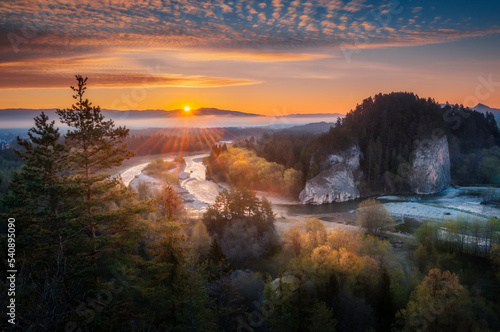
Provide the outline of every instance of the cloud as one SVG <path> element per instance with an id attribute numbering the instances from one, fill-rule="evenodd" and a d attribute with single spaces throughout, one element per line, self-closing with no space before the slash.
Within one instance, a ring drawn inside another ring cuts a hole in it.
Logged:
<path id="1" fill-rule="evenodd" d="M 349 31 L 349 24 L 356 21 L 358 26 L 372 27 L 376 22 L 369 13 L 392 16 L 387 26 L 399 32 L 410 19 L 413 25 L 427 26 L 420 23 L 426 18 L 408 17 L 404 12 L 390 14 L 390 8 L 385 1 L 352 0 L 344 4 L 339 0 L 296 0 L 292 2 L 279 0 L 249 2 L 214 0 L 181 0 L 177 1 L 145 0 L 128 1 L 120 0 L 110 0 L 102 2 L 89 2 L 84 5 L 80 0 L 47 0 L 47 4 L 25 0 L 18 0 L 0 4 L 0 14 L 5 18 L 0 24 L 0 43 L 7 47 L 4 51 L 14 53 L 15 46 L 22 52 L 54 51 L 67 52 L 92 52 L 124 47 L 153 48 L 186 47 L 220 48 L 264 48 L 273 49 L 291 47 L 308 47 L 326 45 L 338 45 L 350 41 L 343 36 L 354 36 L 358 31 Z M 421 12 L 422 6 L 406 10 L 406 14 Z M 384 36 L 386 42 L 394 42 L 392 34 Z M 17 41 L 12 42 L 12 36 L 17 36 Z M 425 32 L 415 26 L 416 32 Z M 405 33 L 400 33 L 397 38 L 404 37 Z M 25 32 L 34 34 L 26 37 Z M 436 26 L 437 29 L 450 27 Z M 403 16 L 406 20 L 399 22 Z M 451 28 L 464 29 L 459 26 Z"/>
<path id="2" fill-rule="evenodd" d="M 355 12 L 360 11 L 363 7 L 364 9 L 363 3 L 364 5 L 365 0 L 352 0 L 344 6 L 343 10 L 350 12 Z"/>
<path id="3" fill-rule="evenodd" d="M 153 68 L 146 66 L 138 67 L 131 61 L 126 61 L 122 58 L 111 56 L 107 57 L 72 57 L 55 59 L 51 58 L 35 59 L 24 59 L 17 61 L 0 63 L 0 89 L 25 88 L 66 88 L 72 83 L 75 74 L 80 73 L 87 76 L 93 85 L 103 88 L 130 87 L 192 87 L 203 88 L 259 84 L 263 82 L 251 79 L 226 77 L 217 77 L 202 75 L 186 75 L 174 73 L 164 73 L 159 66 Z"/>
<path id="4" fill-rule="evenodd" d="M 261 81 L 246 79 L 240 79 L 221 77 L 188 76 L 180 75 L 156 75 L 129 73 L 122 73 L 116 72 L 111 74 L 96 73 L 89 75 L 89 84 L 102 88 L 111 88 L 136 87 L 140 88 L 169 87 L 200 88 L 209 88 L 229 86 L 251 85 L 263 83 Z M 34 79 L 34 73 L 14 73 L 8 77 L 0 76 L 0 89 L 42 88 L 66 88 L 74 82 L 74 75 L 69 74 L 51 73 L 44 73 L 38 76 L 43 79 Z"/>
<path id="5" fill-rule="evenodd" d="M 321 59 L 332 58 L 333 56 L 328 54 L 314 53 L 295 53 L 273 52 L 246 52 L 242 51 L 236 52 L 219 52 L 208 50 L 204 51 L 198 52 L 179 52 L 173 55 L 181 59 L 191 61 L 220 61 L 227 60 L 249 62 L 279 62 L 302 61 L 308 61 Z"/>
<path id="6" fill-rule="evenodd" d="M 456 29 L 441 29 L 430 31 L 417 32 L 413 30 L 403 30 L 398 32 L 400 33 L 389 40 L 380 37 L 372 36 L 365 40 L 361 39 L 357 39 L 351 44 L 347 43 L 343 45 L 344 49 L 368 49 L 394 47 L 408 47 L 449 42 L 465 38 L 476 37 L 481 37 L 492 34 L 500 34 L 500 28 L 492 28 L 490 29 L 465 31 L 461 31 Z"/>
<path id="7" fill-rule="evenodd" d="M 158 50 L 177 50 L 188 62 L 224 60 L 246 62 L 276 62 L 316 60 L 326 58 L 324 49 L 339 49 L 344 45 L 352 45 L 357 48 L 376 48 L 391 46 L 408 46 L 437 43 L 473 36 L 482 36 L 500 33 L 495 21 L 468 28 L 458 22 L 448 21 L 448 13 L 434 11 L 431 17 L 422 16 L 422 7 L 409 8 L 397 13 L 392 12 L 386 1 L 351 0 L 346 3 L 340 0 L 251 1 L 193 0 L 166 1 L 162 0 L 113 0 L 89 2 L 84 3 L 79 0 L 48 0 L 44 3 L 25 0 L 7 0 L 0 3 L 0 74 L 5 88 L 8 80 L 5 76 L 14 75 L 14 67 L 20 74 L 12 79 L 13 85 L 22 86 L 26 75 L 33 77 L 49 72 L 66 75 L 76 68 L 88 72 L 126 72 L 137 73 L 144 69 L 123 61 L 124 53 L 132 49 L 147 51 Z M 233 79 L 202 77 L 164 77 L 165 84 L 178 84 L 182 85 L 255 84 L 244 79 Z M 376 14 L 391 18 L 382 27 L 376 19 Z M 435 17 L 432 29 L 424 22 Z M 123 67 L 105 69 L 104 65 L 115 66 L 119 65 Z M 321 49 L 316 53 L 308 51 L 313 48 Z M 51 65 L 49 59 L 57 62 L 58 66 Z M 39 68 L 30 68 L 31 64 L 38 64 Z M 57 82 L 57 77 L 50 80 Z"/>
<path id="8" fill-rule="evenodd" d="M 424 8 L 420 7 L 413 7 L 411 12 L 414 14 L 419 12 Z"/>

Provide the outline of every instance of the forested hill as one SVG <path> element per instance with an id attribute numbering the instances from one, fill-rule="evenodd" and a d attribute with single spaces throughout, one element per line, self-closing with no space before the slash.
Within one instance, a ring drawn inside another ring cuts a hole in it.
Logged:
<path id="1" fill-rule="evenodd" d="M 452 178 L 464 178 L 460 172 L 465 157 L 474 152 L 488 154 L 487 162 L 491 163 L 500 157 L 499 149 L 500 141 L 500 134 L 493 114 L 489 113 L 483 114 L 458 105 L 447 105 L 443 107 L 432 99 L 423 99 L 412 93 L 401 92 L 386 94 L 379 94 L 366 99 L 347 114 L 345 118 L 339 120 L 336 127 L 332 128 L 329 132 L 319 136 L 313 144 L 314 150 L 312 172 L 325 168 L 325 158 L 334 151 L 344 149 L 354 143 L 359 144 L 362 154 L 361 167 L 366 177 L 365 182 L 371 190 L 377 190 L 384 185 L 383 175 L 386 171 L 396 174 L 401 163 L 409 160 L 411 151 L 415 148 L 416 142 L 431 138 L 435 135 L 441 135 L 446 134 L 448 138 L 452 168 Z M 489 182 L 493 179 L 480 179 L 475 175 L 471 182 Z M 468 167 L 478 167 L 481 165 L 464 165 Z M 315 174 L 309 174 L 309 178 Z"/>

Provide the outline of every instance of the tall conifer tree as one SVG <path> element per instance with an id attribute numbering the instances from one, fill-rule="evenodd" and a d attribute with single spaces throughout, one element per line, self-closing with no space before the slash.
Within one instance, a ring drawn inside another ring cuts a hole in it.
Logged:
<path id="1" fill-rule="evenodd" d="M 106 121 L 99 106 L 93 106 L 91 102 L 84 97 L 87 87 L 87 79 L 76 74 L 77 86 L 70 86 L 75 93 L 72 97 L 78 101 L 67 109 L 58 109 L 57 113 L 60 117 L 61 122 L 67 124 L 70 128 L 65 137 L 65 143 L 70 149 L 68 160 L 75 173 L 74 180 L 82 186 L 82 193 L 78 200 L 79 215 L 78 219 L 88 234 L 90 242 L 89 247 L 90 255 L 95 265 L 103 252 L 109 252 L 112 247 L 115 252 L 118 250 L 117 241 L 122 244 L 133 243 L 126 238 L 134 235 L 133 229 L 132 218 L 143 208 L 136 205 L 126 204 L 132 195 L 121 183 L 119 179 L 106 173 L 113 167 L 121 165 L 123 161 L 133 156 L 133 152 L 128 149 L 125 142 L 129 130 L 124 127 L 116 127 L 111 119 Z"/>
<path id="2" fill-rule="evenodd" d="M 68 199 L 78 191 L 78 187 L 68 184 L 67 177 L 69 169 L 66 147 L 59 142 L 60 135 L 58 128 L 54 128 L 54 121 L 49 122 L 49 118 L 42 112 L 40 116 L 35 118 L 35 126 L 28 131 L 28 139 L 17 138 L 17 142 L 23 149 L 15 151 L 23 160 L 25 164 L 21 170 L 15 172 L 14 178 L 11 182 L 11 191 L 4 200 L 11 212 L 19 216 L 21 243 L 25 245 L 25 253 L 27 258 L 33 258 L 33 262 L 42 261 L 47 261 L 63 248 L 64 235 L 69 233 L 63 229 L 68 227 L 67 221 L 71 210 L 68 204 Z"/>

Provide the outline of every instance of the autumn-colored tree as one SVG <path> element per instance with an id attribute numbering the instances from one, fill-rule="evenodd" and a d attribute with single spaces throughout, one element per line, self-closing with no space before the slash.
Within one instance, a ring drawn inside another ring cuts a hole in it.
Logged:
<path id="1" fill-rule="evenodd" d="M 205 159 L 207 166 L 207 177 L 213 179 L 220 181 L 227 181 L 239 188 L 243 190 L 259 190 L 278 193 L 288 197 L 297 198 L 303 186 L 302 177 L 302 172 L 293 168 L 285 169 L 284 166 L 257 156 L 255 152 L 244 148 L 237 148 L 232 147 L 215 155 L 213 150 L 211 155 Z"/>
<path id="2" fill-rule="evenodd" d="M 183 207 L 183 202 L 174 188 L 170 184 L 163 187 L 161 194 L 156 197 L 157 206 L 159 206 L 160 210 L 160 216 L 163 217 L 167 221 L 176 221 L 179 219 L 180 211 Z"/>
<path id="3" fill-rule="evenodd" d="M 406 307 L 399 312 L 398 316 L 403 326 L 405 331 L 471 331 L 477 329 L 472 312 L 469 307 L 469 297 L 468 293 L 460 283 L 457 275 L 448 271 L 442 272 L 438 269 L 431 269 L 420 285 L 411 293 L 410 300 Z"/>
<path id="4" fill-rule="evenodd" d="M 391 216 L 389 211 L 379 201 L 370 198 L 365 200 L 360 203 L 358 208 L 356 212 L 358 218 L 357 221 L 358 225 L 366 230 L 368 234 L 375 235 L 382 235 L 385 231 L 389 231 L 394 229 L 394 222 Z"/>

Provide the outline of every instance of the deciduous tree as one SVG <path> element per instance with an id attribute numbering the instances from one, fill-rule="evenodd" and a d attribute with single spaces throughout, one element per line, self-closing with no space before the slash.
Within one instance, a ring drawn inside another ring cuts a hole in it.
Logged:
<path id="1" fill-rule="evenodd" d="M 448 271 L 442 272 L 438 269 L 432 269 L 417 288 L 411 293 L 410 300 L 405 309 L 401 310 L 398 317 L 402 320 L 405 331 L 473 331 L 475 326 L 472 310 L 468 309 L 469 300 L 469 296 L 467 292 L 460 283 L 457 275 Z"/>
<path id="2" fill-rule="evenodd" d="M 366 230 L 368 234 L 375 235 L 380 235 L 387 231 L 394 229 L 394 222 L 391 216 L 389 211 L 378 201 L 370 198 L 365 200 L 360 203 L 357 211 L 356 212 L 358 218 L 357 221 L 360 226 Z"/>

